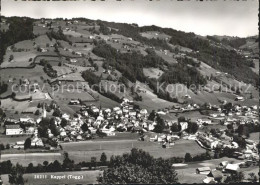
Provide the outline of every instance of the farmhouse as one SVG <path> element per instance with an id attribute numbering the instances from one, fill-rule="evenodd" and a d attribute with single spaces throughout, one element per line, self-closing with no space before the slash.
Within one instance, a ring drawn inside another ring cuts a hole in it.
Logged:
<path id="1" fill-rule="evenodd" d="M 41 141 L 43 140 L 37 137 L 33 137 L 35 138 L 32 138 L 31 142 L 31 146 L 36 146 L 40 147 L 44 146 L 43 142 Z"/>
<path id="2" fill-rule="evenodd" d="M 7 118 L 4 123 L 4 125 L 10 125 L 17 124 L 19 121 L 15 119 Z"/>
<path id="3" fill-rule="evenodd" d="M 70 116 L 71 115 L 66 114 L 65 112 L 62 116 L 62 118 L 67 119 L 65 120 L 69 120 Z"/>
<path id="4" fill-rule="evenodd" d="M 233 173 L 237 173 L 239 170 L 239 165 L 237 164 L 228 164 L 224 170 L 224 172 Z"/>
<path id="5" fill-rule="evenodd" d="M 81 103 L 79 102 L 81 101 L 73 99 L 71 100 L 70 100 L 69 104 L 73 105 L 77 105 Z"/>
<path id="6" fill-rule="evenodd" d="M 197 122 L 199 124 L 204 124 L 202 123 L 207 124 L 211 124 L 213 122 L 209 119 L 198 119 Z"/>
<path id="7" fill-rule="evenodd" d="M 6 135 L 18 135 L 23 134 L 23 131 L 20 127 L 20 125 L 6 125 Z"/>
<path id="8" fill-rule="evenodd" d="M 35 122 L 33 118 L 27 117 L 25 118 L 20 118 L 19 120 L 20 122 L 33 123 L 34 125 Z"/>
<path id="9" fill-rule="evenodd" d="M 25 141 L 17 141 L 13 147 L 15 149 L 23 149 L 24 147 L 24 145 Z"/>
<path id="10" fill-rule="evenodd" d="M 196 171 L 197 174 L 204 174 L 208 175 L 211 171 L 210 167 L 199 167 L 201 168 L 197 168 Z"/>
<path id="11" fill-rule="evenodd" d="M 244 99 L 245 98 L 241 96 L 237 96 L 235 99 L 235 101 L 243 101 Z"/>
<path id="12" fill-rule="evenodd" d="M 180 122 L 181 130 L 182 131 L 187 129 L 188 127 L 188 122 Z"/>
<path id="13" fill-rule="evenodd" d="M 72 63 L 76 63 L 77 61 L 77 59 L 70 59 L 71 64 Z"/>
<path id="14" fill-rule="evenodd" d="M 24 114 L 34 114 L 37 109 L 37 107 L 29 107 L 27 108 L 21 112 Z"/>

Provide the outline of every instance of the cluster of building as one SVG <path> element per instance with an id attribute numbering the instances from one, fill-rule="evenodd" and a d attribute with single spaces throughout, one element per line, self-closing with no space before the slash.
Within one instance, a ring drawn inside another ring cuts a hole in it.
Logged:
<path id="1" fill-rule="evenodd" d="M 218 148 L 222 149 L 227 148 L 234 149 L 238 151 L 234 153 L 239 157 L 237 158 L 246 159 L 254 159 L 259 160 L 258 150 L 257 147 L 257 143 L 251 140 L 247 139 L 245 139 L 246 144 L 246 148 L 244 150 L 240 151 L 238 150 L 239 148 L 239 144 L 233 140 L 233 138 L 226 135 L 224 131 L 221 131 L 222 135 L 218 138 L 212 136 L 211 134 L 199 132 L 196 135 L 196 140 L 200 146 L 201 145 L 203 147 L 214 150 Z"/>

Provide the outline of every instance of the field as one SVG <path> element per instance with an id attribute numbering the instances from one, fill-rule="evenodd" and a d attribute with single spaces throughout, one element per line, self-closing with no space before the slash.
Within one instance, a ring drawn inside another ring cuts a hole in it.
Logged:
<path id="1" fill-rule="evenodd" d="M 29 107 L 30 102 L 28 101 L 18 102 L 13 100 L 9 98 L 7 99 L 5 99 L 1 100 L 1 102 L 2 106 L 1 104 L 2 109 L 12 111 L 16 111 L 20 112 L 24 110 Z"/>
<path id="2" fill-rule="evenodd" d="M 133 147 L 142 149 L 148 152 L 153 156 L 157 158 L 160 157 L 167 158 L 174 157 L 184 157 L 187 152 L 191 153 L 191 155 L 195 155 L 206 152 L 194 141 L 186 140 L 180 140 L 176 141 L 174 146 L 170 146 L 170 148 L 164 149 L 162 148 L 161 144 L 155 142 L 143 141 L 138 141 L 136 137 L 136 139 L 124 139 L 112 140 L 110 139 L 86 141 L 73 143 L 62 143 L 63 150 L 68 152 L 70 156 L 75 162 L 86 161 L 90 161 L 91 157 L 95 156 L 98 160 L 104 151 L 109 159 L 112 155 L 121 155 L 124 153 L 128 153 Z M 109 136 L 112 137 L 114 136 Z"/>
<path id="3" fill-rule="evenodd" d="M 168 51 L 166 54 L 162 51 L 163 52 L 156 50 L 155 49 L 156 54 L 160 57 L 164 59 L 164 60 L 170 64 L 174 64 L 178 63 L 176 59 L 172 57 L 174 56 L 174 54 Z"/>
<path id="4" fill-rule="evenodd" d="M 1 70 L 1 80 L 6 82 L 10 79 L 13 79 L 15 85 L 19 83 L 19 79 L 27 79 L 31 81 L 32 82 L 37 82 L 40 86 L 44 84 L 43 79 L 47 79 L 49 78 L 43 70 L 43 67 L 41 66 L 36 65 L 36 67 L 32 69 L 26 69 L 12 68 Z"/>
<path id="5" fill-rule="evenodd" d="M 143 68 L 144 75 L 150 78 L 154 78 L 158 79 L 164 72 L 161 70 L 157 68 Z"/>
<path id="6" fill-rule="evenodd" d="M 29 163 L 33 163 L 35 165 L 40 164 L 38 163 L 43 164 L 44 161 L 52 162 L 56 160 L 59 160 L 61 163 L 63 160 L 63 156 L 60 154 L 62 153 L 20 153 L 16 154 L 2 154 L 1 159 L 1 161 L 11 160 L 10 161 L 15 164 L 18 163 L 24 166 L 28 166 Z"/>
<path id="7" fill-rule="evenodd" d="M 81 99 L 83 101 L 93 101 L 94 99 L 88 92 L 84 91 L 83 92 L 80 88 L 79 90 L 75 89 L 74 90 L 64 89 L 64 91 L 54 92 L 54 99 L 65 100 L 67 100 L 68 103 L 71 99 Z"/>
<path id="8" fill-rule="evenodd" d="M 14 137 L 3 135 L 1 133 L 0 138 L 0 143 L 5 144 L 3 145 L 9 144 L 13 144 L 17 142 L 17 141 L 21 141 L 25 140 L 28 136 L 21 136 L 15 137 L 14 135 Z"/>
<path id="9" fill-rule="evenodd" d="M 166 34 L 162 33 L 160 33 L 153 31 L 149 31 L 141 33 L 141 36 L 144 37 L 148 38 L 149 39 L 155 38 L 158 39 L 163 39 L 170 38 L 170 36 Z"/>
<path id="10" fill-rule="evenodd" d="M 99 101 L 86 103 L 88 105 L 93 104 L 97 106 L 97 107 L 101 106 L 103 108 L 112 108 L 120 105 L 119 104 L 119 103 L 108 98 L 96 92 L 93 93 L 93 94 L 96 98 L 97 96 L 99 97 Z"/>
<path id="11" fill-rule="evenodd" d="M 197 121 L 197 119 L 202 118 L 202 119 L 207 117 L 202 115 L 197 111 L 192 111 L 190 112 L 178 113 L 176 117 L 176 114 L 175 113 L 171 113 L 164 115 L 162 115 L 162 119 L 163 118 L 167 120 L 177 120 L 178 118 L 178 117 L 183 116 L 188 119 L 191 119 L 191 121 Z"/>
<path id="12" fill-rule="evenodd" d="M 152 90 L 148 87 L 148 85 L 143 83 L 137 82 L 136 87 L 137 91 L 140 96 L 142 96 L 142 101 L 137 101 L 136 104 L 137 104 L 142 108 L 144 108 L 150 111 L 157 109 L 161 109 L 171 107 L 177 103 L 170 102 L 159 98 L 158 98 L 156 94 L 154 94 Z M 139 87 L 140 93 L 138 90 Z M 155 106 L 156 104 L 156 108 Z"/>
<path id="13" fill-rule="evenodd" d="M 66 80 L 71 81 L 79 81 L 84 82 L 85 81 L 82 77 L 80 73 L 69 73 L 69 74 L 62 76 L 60 76 L 54 80 L 56 80 L 57 79 L 61 81 L 68 81 Z"/>
<path id="14" fill-rule="evenodd" d="M 97 184 L 97 176 L 103 172 L 98 170 L 94 170 L 92 171 L 83 171 L 63 172 L 59 172 L 43 173 L 39 173 L 39 175 L 47 175 L 47 178 L 45 179 L 36 179 L 35 176 L 38 173 L 28 174 L 24 174 L 25 183 L 28 184 Z M 3 181 L 5 185 L 9 185 L 8 180 L 8 175 L 1 175 Z M 65 175 L 65 179 L 51 179 L 51 175 L 60 176 L 61 176 Z M 68 175 L 76 176 L 80 176 L 84 178 L 82 179 L 68 179 Z"/>
<path id="15" fill-rule="evenodd" d="M 57 71 L 57 76 L 61 76 L 64 75 L 71 73 L 73 71 L 68 67 L 64 66 L 60 67 L 62 66 L 58 67 L 59 66 L 53 66 L 53 69 Z"/>
<path id="16" fill-rule="evenodd" d="M 170 107 L 171 107 L 176 104 L 175 103 L 164 100 L 157 97 L 158 96 L 149 91 L 147 91 L 144 93 L 142 92 L 138 94 L 141 95 L 143 99 L 142 98 L 142 101 L 135 102 L 142 108 L 144 108 L 148 110 L 149 111 L 155 110 L 162 109 Z"/>
<path id="17" fill-rule="evenodd" d="M 33 26 L 33 33 L 36 35 L 43 35 L 47 33 L 49 31 L 47 27 L 35 26 Z"/>
<path id="18" fill-rule="evenodd" d="M 35 52 L 31 51 L 27 52 L 13 52 L 9 51 L 4 57 L 4 61 L 1 65 L 2 68 L 15 67 L 27 67 L 32 63 L 28 61 L 31 59 L 31 60 L 36 56 Z M 13 60 L 9 62 L 9 58 L 12 54 L 14 56 Z"/>
<path id="19" fill-rule="evenodd" d="M 78 142 L 62 143 L 63 150 L 69 153 L 70 158 L 74 160 L 77 163 L 83 161 L 90 161 L 91 157 L 96 157 L 98 161 L 102 153 L 105 152 L 109 160 L 112 155 L 121 155 L 124 153 L 129 153 L 133 147 L 142 149 L 148 152 L 156 158 L 161 157 L 165 158 L 176 157 L 184 157 L 187 152 L 193 155 L 195 155 L 206 152 L 195 141 L 189 140 L 177 140 L 174 145 L 166 149 L 163 149 L 160 143 L 156 142 L 144 141 L 138 141 L 139 135 L 135 133 L 116 133 L 116 136 L 110 136 L 103 138 L 98 138 L 93 140 Z M 18 153 L 16 154 L 3 154 L 1 160 L 3 161 L 10 160 L 14 163 L 20 162 L 19 163 L 26 166 L 30 163 L 36 164 L 41 163 L 41 164 L 46 160 L 50 162 L 56 160 L 62 161 L 63 157 L 61 153 L 25 153 L 22 151 Z M 15 137 L 10 139 L 13 143 L 17 141 L 21 141 L 24 137 Z M 5 142 L 4 143 L 8 142 L 8 137 L 3 137 Z M 151 135 L 148 132 L 147 135 Z"/>

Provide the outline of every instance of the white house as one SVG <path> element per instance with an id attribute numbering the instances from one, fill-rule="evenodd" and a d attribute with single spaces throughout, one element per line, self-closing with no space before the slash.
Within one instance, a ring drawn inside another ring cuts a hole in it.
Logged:
<path id="1" fill-rule="evenodd" d="M 18 135 L 23 134 L 23 131 L 21 127 L 20 129 L 20 125 L 6 125 L 6 135 Z"/>
<path id="2" fill-rule="evenodd" d="M 70 117 L 71 116 L 65 113 L 63 115 L 62 113 L 62 118 L 67 119 L 65 120 L 69 120 Z"/>
<path id="3" fill-rule="evenodd" d="M 237 96 L 235 99 L 235 101 L 243 101 L 244 99 L 245 98 L 241 96 Z"/>
<path id="4" fill-rule="evenodd" d="M 188 128 L 188 123 L 186 122 L 180 122 L 181 128 L 182 131 Z"/>
<path id="5" fill-rule="evenodd" d="M 70 62 L 75 63 L 77 62 L 77 59 L 70 59 Z"/>

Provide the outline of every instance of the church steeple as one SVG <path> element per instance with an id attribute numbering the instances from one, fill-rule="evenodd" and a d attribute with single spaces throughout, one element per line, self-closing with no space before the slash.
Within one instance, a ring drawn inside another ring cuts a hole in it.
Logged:
<path id="1" fill-rule="evenodd" d="M 43 102 L 42 114 L 42 118 L 45 118 L 46 116 L 46 115 L 45 102 L 44 104 Z"/>

